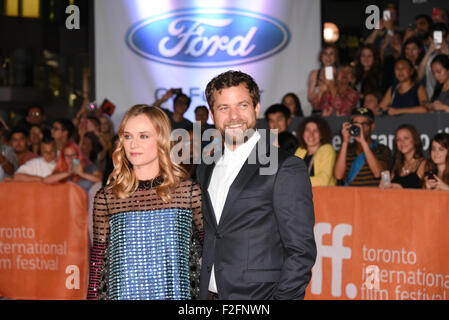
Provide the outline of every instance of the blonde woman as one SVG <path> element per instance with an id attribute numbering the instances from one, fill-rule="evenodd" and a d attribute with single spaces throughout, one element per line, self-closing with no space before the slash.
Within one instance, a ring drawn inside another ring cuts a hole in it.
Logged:
<path id="1" fill-rule="evenodd" d="M 90 269 L 88 299 L 137 300 L 155 300 L 170 299 L 181 300 L 194 298 L 196 291 L 191 288 L 191 280 L 198 280 L 189 270 L 189 266 L 192 262 L 192 239 L 196 235 L 201 235 L 203 230 L 201 208 L 201 192 L 199 186 L 186 178 L 186 174 L 180 166 L 172 162 L 170 158 L 171 140 L 171 129 L 168 117 L 160 108 L 137 104 L 126 113 L 118 131 L 119 141 L 113 156 L 114 169 L 109 178 L 106 186 L 96 194 L 94 205 L 94 237 Z"/>

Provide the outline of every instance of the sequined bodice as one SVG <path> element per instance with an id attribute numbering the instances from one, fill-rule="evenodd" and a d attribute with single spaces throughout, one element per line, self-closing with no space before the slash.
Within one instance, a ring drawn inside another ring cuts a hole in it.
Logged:
<path id="1" fill-rule="evenodd" d="M 188 181 L 184 181 L 172 194 L 172 201 L 166 203 L 156 194 L 156 188 L 161 181 L 140 181 L 138 190 L 130 197 L 125 199 L 118 199 L 108 191 L 100 190 L 95 197 L 94 212 L 94 244 L 92 252 L 91 273 L 89 284 L 89 298 L 96 297 L 101 274 L 104 253 L 108 248 L 109 270 L 109 299 L 188 299 L 190 295 L 190 287 L 188 263 L 189 256 L 189 245 L 192 217 L 198 229 L 202 231 L 201 198 L 201 192 L 199 186 Z"/>

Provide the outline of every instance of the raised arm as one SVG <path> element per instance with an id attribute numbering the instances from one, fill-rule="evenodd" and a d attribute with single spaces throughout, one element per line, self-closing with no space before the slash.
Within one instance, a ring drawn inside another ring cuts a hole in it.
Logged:
<path id="1" fill-rule="evenodd" d="M 14 176 L 13 180 L 17 182 L 43 182 L 44 178 L 43 178 L 39 176 L 31 175 L 23 173 L 16 173 Z"/>
<path id="2" fill-rule="evenodd" d="M 334 176 L 337 180 L 341 180 L 344 178 L 346 170 L 346 166 L 347 154 L 349 145 L 350 135 L 348 130 L 350 126 L 350 122 L 345 122 L 342 126 L 342 130 L 341 132 L 343 140 L 337 159 L 335 163 L 334 172 Z"/>
<path id="3" fill-rule="evenodd" d="M 172 89 L 170 89 L 165 93 L 163 97 L 155 101 L 152 105 L 152 106 L 156 107 L 160 107 L 160 105 L 164 103 L 166 101 L 173 96 Z"/>

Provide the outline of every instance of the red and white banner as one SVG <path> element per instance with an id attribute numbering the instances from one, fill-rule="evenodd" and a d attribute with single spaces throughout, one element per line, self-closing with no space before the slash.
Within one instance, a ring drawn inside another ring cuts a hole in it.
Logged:
<path id="1" fill-rule="evenodd" d="M 53 185 L 48 185 L 40 183 L 0 183 L 0 296 L 8 299 L 77 300 L 86 298 L 88 269 L 87 196 L 84 190 L 75 184 L 69 183 Z"/>
<path id="2" fill-rule="evenodd" d="M 449 298 L 449 233 L 446 229 L 449 225 L 449 193 L 420 190 L 382 190 L 374 188 L 321 187 L 313 189 L 316 221 L 315 234 L 318 252 L 316 263 L 313 269 L 312 280 L 307 289 L 306 299 L 345 300 L 349 299 L 366 300 L 445 300 Z"/>

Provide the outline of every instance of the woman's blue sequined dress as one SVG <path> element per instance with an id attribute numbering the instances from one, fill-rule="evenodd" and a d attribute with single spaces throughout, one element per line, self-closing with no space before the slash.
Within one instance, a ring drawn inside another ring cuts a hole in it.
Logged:
<path id="1" fill-rule="evenodd" d="M 199 186 L 189 181 L 183 182 L 172 195 L 173 199 L 170 203 L 164 203 L 156 193 L 155 182 L 140 182 L 139 188 L 129 199 L 117 199 L 110 193 L 100 190 L 96 196 L 94 207 L 94 240 L 91 260 L 88 298 L 96 299 L 100 296 L 113 300 L 164 300 L 168 299 L 183 300 L 192 298 L 192 282 L 198 281 L 199 267 L 193 265 L 198 262 L 192 261 L 192 239 L 196 236 L 202 238 L 201 193 Z M 196 226 L 192 229 L 192 216 Z M 192 275 L 192 263 L 196 272 Z M 198 247 L 193 250 L 198 253 Z"/>

